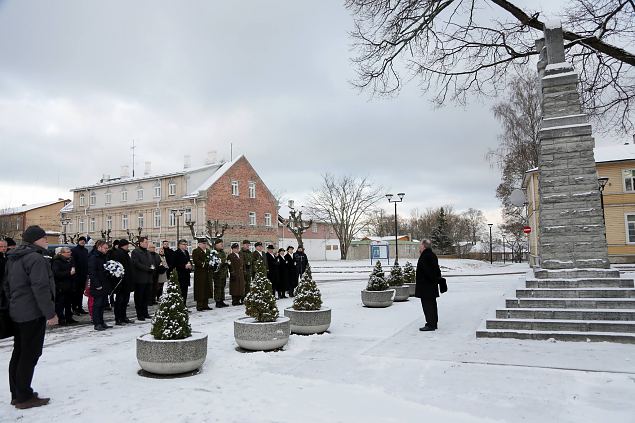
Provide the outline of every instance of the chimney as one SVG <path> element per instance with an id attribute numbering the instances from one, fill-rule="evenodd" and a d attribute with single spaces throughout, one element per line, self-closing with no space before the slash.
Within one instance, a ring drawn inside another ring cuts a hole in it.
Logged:
<path id="1" fill-rule="evenodd" d="M 121 168 L 121 178 L 129 178 L 129 166 L 127 165 L 122 165 Z"/>
<path id="2" fill-rule="evenodd" d="M 151 162 L 149 161 L 145 161 L 145 165 L 144 176 L 147 176 L 151 174 Z"/>
<path id="3" fill-rule="evenodd" d="M 217 162 L 217 151 L 215 150 L 210 150 L 212 151 L 208 151 L 206 160 L 205 164 L 207 165 L 212 164 Z"/>
<path id="4" fill-rule="evenodd" d="M 190 155 L 185 155 L 184 158 L 184 169 L 187 169 L 191 167 L 191 160 Z"/>

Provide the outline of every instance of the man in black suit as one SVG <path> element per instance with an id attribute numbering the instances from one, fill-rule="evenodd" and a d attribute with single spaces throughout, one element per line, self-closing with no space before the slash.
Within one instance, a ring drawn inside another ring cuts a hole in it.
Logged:
<path id="1" fill-rule="evenodd" d="M 178 241 L 178 248 L 173 255 L 173 265 L 176 270 L 178 275 L 178 279 L 184 303 L 186 303 L 188 293 L 188 289 L 190 285 L 190 275 L 192 268 L 190 261 L 190 256 L 187 247 L 187 242 L 184 238 Z"/>
<path id="2" fill-rule="evenodd" d="M 433 331 L 437 329 L 438 319 L 438 312 L 436 298 L 439 297 L 439 288 L 438 284 L 441 273 L 436 254 L 431 250 L 431 240 L 425 239 L 421 242 L 419 250 L 421 254 L 418 260 L 416 274 L 416 283 L 415 296 L 421 299 L 422 306 L 426 321 L 426 325 L 418 330 L 422 331 Z"/>

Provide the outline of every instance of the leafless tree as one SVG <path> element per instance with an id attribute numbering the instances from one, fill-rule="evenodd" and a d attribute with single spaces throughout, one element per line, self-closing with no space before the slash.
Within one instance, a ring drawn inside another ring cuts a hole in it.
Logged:
<path id="1" fill-rule="evenodd" d="M 383 196 L 383 188 L 374 184 L 365 177 L 344 176 L 336 177 L 330 174 L 324 174 L 321 186 L 313 191 L 309 199 L 307 210 L 316 220 L 328 222 L 332 225 L 335 233 L 339 240 L 341 258 L 346 259 L 349 247 L 354 237 L 366 226 L 368 217 L 375 205 Z"/>
<path id="2" fill-rule="evenodd" d="M 283 219 L 283 223 L 290 231 L 295 237 L 299 247 L 304 247 L 302 234 L 312 226 L 313 220 L 311 219 L 307 222 L 303 219 L 301 210 L 295 210 L 294 208 L 290 208 L 289 217 L 288 219 Z"/>
<path id="3" fill-rule="evenodd" d="M 357 67 L 358 77 L 355 84 L 376 94 L 389 94 L 399 92 L 404 74 L 419 80 L 423 92 L 431 92 L 434 102 L 440 105 L 449 100 L 465 103 L 469 93 L 494 95 L 504 88 L 507 77 L 526 67 L 537 53 L 534 46 L 535 40 L 542 37 L 544 22 L 541 11 L 524 9 L 507 0 L 346 0 L 346 6 L 353 12 L 355 28 L 352 33 L 357 53 L 353 60 Z M 606 128 L 627 132 L 633 127 L 632 108 L 635 97 L 635 55 L 632 50 L 635 39 L 635 2 L 631 0 L 573 0 L 571 6 L 560 13 L 564 32 L 565 48 L 575 67 L 580 72 L 583 107 L 589 113 L 600 118 Z"/>
<path id="4" fill-rule="evenodd" d="M 461 212 L 461 217 L 464 222 L 466 228 L 467 234 L 466 242 L 467 240 L 471 241 L 472 245 L 476 244 L 480 239 L 481 233 L 485 226 L 485 218 L 483 213 L 481 210 L 470 208 L 462 213 Z"/>
<path id="5" fill-rule="evenodd" d="M 230 226 L 226 223 L 222 223 L 218 219 L 214 220 L 207 220 L 205 224 L 205 232 L 197 234 L 195 227 L 196 222 L 192 221 L 184 222 L 189 228 L 193 238 L 196 240 L 204 237 L 207 241 L 208 245 L 213 246 L 216 239 L 222 239 L 225 232 Z"/>

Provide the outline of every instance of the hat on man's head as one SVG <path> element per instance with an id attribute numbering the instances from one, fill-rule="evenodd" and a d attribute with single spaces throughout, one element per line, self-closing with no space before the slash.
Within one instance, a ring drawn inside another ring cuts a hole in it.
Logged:
<path id="1" fill-rule="evenodd" d="M 220 238 L 218 238 L 214 240 L 214 245 L 216 245 L 221 243 L 224 241 Z"/>
<path id="2" fill-rule="evenodd" d="M 252 243 L 248 240 L 243 240 L 242 242 L 243 246 L 245 244 L 250 244 Z"/>
<path id="3" fill-rule="evenodd" d="M 112 247 L 118 246 L 120 245 L 120 241 L 118 240 L 114 240 L 112 244 L 114 246 Z"/>
<path id="4" fill-rule="evenodd" d="M 197 239 L 198 243 L 207 243 L 207 239 L 205 238 L 199 238 Z"/>
<path id="5" fill-rule="evenodd" d="M 4 237 L 5 243 L 6 241 L 8 247 L 15 246 L 16 246 L 16 243 L 14 239 L 10 237 L 6 237 L 5 239 Z"/>
<path id="6" fill-rule="evenodd" d="M 77 242 L 80 243 L 78 242 L 82 241 L 86 242 L 87 240 L 85 236 L 81 236 L 79 237 Z"/>
<path id="7" fill-rule="evenodd" d="M 262 246 L 263 244 L 263 243 L 259 241 L 254 244 L 255 247 Z"/>
<path id="8" fill-rule="evenodd" d="M 239 244 L 237 243 L 232 243 L 231 245 L 231 249 L 234 249 L 239 248 Z"/>
<path id="9" fill-rule="evenodd" d="M 122 239 L 118 241 L 118 243 L 119 247 L 123 247 L 128 245 L 131 243 L 126 239 Z"/>
<path id="10" fill-rule="evenodd" d="M 267 247 L 268 251 L 270 249 L 274 249 L 274 246 L 271 244 L 270 243 Z"/>
<path id="11" fill-rule="evenodd" d="M 33 243 L 38 240 L 42 238 L 46 237 L 46 232 L 40 227 L 36 225 L 32 225 L 27 228 L 24 232 L 22 236 L 23 241 L 29 243 Z"/>

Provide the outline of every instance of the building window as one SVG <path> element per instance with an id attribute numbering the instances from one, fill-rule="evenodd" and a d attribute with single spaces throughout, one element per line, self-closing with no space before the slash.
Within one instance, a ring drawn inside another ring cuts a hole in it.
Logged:
<path id="1" fill-rule="evenodd" d="M 89 223 L 89 230 L 90 232 L 94 232 L 96 229 L 96 225 L 95 218 L 90 218 Z"/>
<path id="2" fill-rule="evenodd" d="M 144 196 L 144 192 L 143 187 L 139 186 L 138 188 L 137 186 L 137 200 L 143 200 Z"/>
<path id="3" fill-rule="evenodd" d="M 123 214 L 122 217 L 122 228 L 123 230 L 127 230 L 128 228 L 128 216 L 127 214 Z"/>
<path id="4" fill-rule="evenodd" d="M 625 215 L 626 225 L 626 239 L 628 244 L 634 243 L 635 245 L 635 214 L 627 214 Z"/>
<path id="5" fill-rule="evenodd" d="M 254 212 L 249 212 L 249 225 L 252 226 L 256 226 L 256 213 Z"/>
<path id="6" fill-rule="evenodd" d="M 176 224 L 176 217 L 175 213 L 174 213 L 170 211 L 169 214 L 169 219 L 168 224 L 170 227 L 174 227 Z"/>
<path id="7" fill-rule="evenodd" d="M 184 222 L 191 222 L 192 220 L 192 209 L 190 208 L 186 208 L 184 214 Z"/>
<path id="8" fill-rule="evenodd" d="M 138 216 L 138 227 L 140 228 L 144 228 L 144 217 L 143 213 L 139 213 Z"/>
<path id="9" fill-rule="evenodd" d="M 626 169 L 628 170 L 623 170 L 624 190 L 626 192 L 631 192 L 635 191 L 635 169 Z"/>
<path id="10" fill-rule="evenodd" d="M 161 212 L 159 209 L 155 209 L 154 214 L 154 228 L 160 228 L 161 226 Z"/>
<path id="11" fill-rule="evenodd" d="M 79 196 L 79 205 L 81 206 L 85 206 L 85 194 L 83 193 L 82 192 Z"/>
<path id="12" fill-rule="evenodd" d="M 89 203 L 91 206 L 95 206 L 96 204 L 96 194 L 95 192 L 91 192 L 89 199 Z"/>
<path id="13" fill-rule="evenodd" d="M 312 225 L 312 232 L 314 233 L 318 233 L 318 227 L 317 223 L 314 222 Z"/>
<path id="14" fill-rule="evenodd" d="M 239 188 L 238 181 L 232 181 L 231 184 L 232 195 L 235 196 L 239 196 Z"/>
<path id="15" fill-rule="evenodd" d="M 121 202 L 127 202 L 128 197 L 128 193 L 126 188 L 123 188 L 121 192 Z"/>
<path id="16" fill-rule="evenodd" d="M 73 232 L 73 223 L 71 220 L 68 224 L 66 229 L 68 234 L 72 234 Z"/>
<path id="17" fill-rule="evenodd" d="M 159 181 L 158 180 L 154 187 L 154 198 L 160 198 L 161 196 L 161 186 Z"/>
<path id="18" fill-rule="evenodd" d="M 255 182 L 251 181 L 249 181 L 249 198 L 256 198 L 256 186 Z"/>
<path id="19" fill-rule="evenodd" d="M 105 194 L 105 204 L 111 204 L 112 197 L 112 193 L 109 191 L 108 190 Z"/>
<path id="20" fill-rule="evenodd" d="M 271 227 L 272 225 L 271 215 L 270 213 L 266 213 L 264 214 L 264 218 L 265 226 L 267 227 Z"/>
<path id="21" fill-rule="evenodd" d="M 176 195 L 176 184 L 174 181 L 170 180 L 168 186 L 168 194 L 169 196 L 173 196 Z"/>
<path id="22" fill-rule="evenodd" d="M 107 216 L 106 219 L 106 229 L 108 230 L 112 230 L 112 216 Z"/>
<path id="23" fill-rule="evenodd" d="M 83 218 L 80 218 L 79 221 L 79 229 L 80 233 L 84 233 L 85 231 L 85 222 Z"/>

